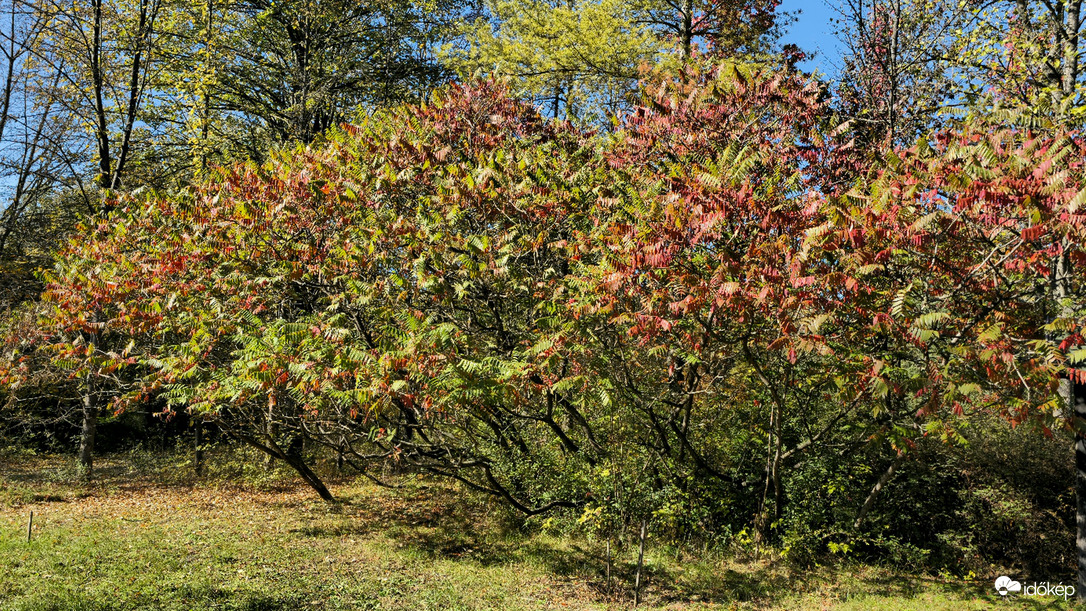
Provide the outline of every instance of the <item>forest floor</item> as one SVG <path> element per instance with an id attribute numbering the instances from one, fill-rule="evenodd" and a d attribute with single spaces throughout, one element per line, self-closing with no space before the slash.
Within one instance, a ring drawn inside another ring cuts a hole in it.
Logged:
<path id="1" fill-rule="evenodd" d="M 178 475 L 185 465 L 134 453 L 99 460 L 95 482 L 81 485 L 68 458 L 0 455 L 0 610 L 230 609 L 245 610 L 308 609 L 622 609 L 631 607 L 635 549 L 617 553 L 609 591 L 603 544 L 578 535 L 530 534 L 510 525 L 506 514 L 438 482 L 401 477 L 396 491 L 346 477 L 330 483 L 340 502 L 329 505 L 281 471 L 255 478 L 255 471 L 224 476 L 224 470 L 198 481 Z M 1056 599 L 1018 596 L 1001 600 L 989 581 L 940 580 L 879 567 L 851 564 L 802 569 L 762 557 L 711 554 L 699 559 L 649 545 L 642 609 L 834 609 L 859 610 L 1070 609 Z M 27 543 L 27 521 L 34 512 L 32 539 Z"/>

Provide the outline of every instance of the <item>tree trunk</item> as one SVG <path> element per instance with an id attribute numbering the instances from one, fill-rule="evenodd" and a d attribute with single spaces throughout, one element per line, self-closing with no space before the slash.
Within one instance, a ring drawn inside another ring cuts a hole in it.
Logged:
<path id="1" fill-rule="evenodd" d="M 136 36 L 139 41 L 136 45 L 133 54 L 128 89 L 128 100 L 122 137 L 116 167 L 109 180 L 111 189 L 118 189 L 121 185 L 121 179 L 130 151 L 132 133 L 135 125 L 139 102 L 143 92 L 143 86 L 141 80 L 141 64 L 145 50 L 149 56 L 149 49 L 146 49 L 146 43 L 150 40 L 149 27 L 153 25 L 154 15 L 150 16 L 152 24 L 148 24 L 148 7 L 141 1 L 139 5 L 139 13 Z"/>
<path id="2" fill-rule="evenodd" d="M 1066 3 L 1065 10 L 1065 17 L 1061 34 L 1062 41 L 1061 76 L 1061 92 L 1065 98 L 1072 96 L 1078 81 L 1079 63 L 1079 32 L 1082 24 L 1080 15 L 1081 5 L 1081 0 L 1074 0 Z"/>
<path id="3" fill-rule="evenodd" d="M 195 440 L 194 451 L 194 466 L 196 477 L 203 476 L 203 450 L 202 446 L 203 442 L 203 423 L 201 419 L 197 418 L 194 423 Z"/>
<path id="4" fill-rule="evenodd" d="M 103 0 L 92 0 L 93 16 L 91 49 L 90 50 L 92 87 L 94 98 L 96 126 L 95 124 L 96 145 L 98 157 L 98 174 L 96 182 L 99 187 L 105 189 L 111 186 L 112 163 L 110 153 L 109 127 L 105 109 L 104 92 L 105 86 L 101 59 L 102 45 L 103 11 Z"/>
<path id="5" fill-rule="evenodd" d="M 292 467 L 303 479 L 309 485 L 315 490 L 322 499 L 331 502 L 335 501 L 334 497 L 316 473 L 311 470 L 301 457 L 291 455 L 283 451 L 273 440 L 265 444 L 253 437 L 245 434 L 231 431 L 227 429 L 220 428 L 220 432 L 250 445 L 266 454 L 270 458 L 277 458 L 282 460 Z"/>
<path id="6" fill-rule="evenodd" d="M 286 453 L 282 453 L 280 457 L 299 473 L 300 476 L 317 492 L 321 499 L 331 502 L 335 501 L 334 497 L 322 481 L 305 463 L 300 457 L 290 455 Z"/>
<path id="7" fill-rule="evenodd" d="M 605 567 L 606 575 L 606 590 L 609 597 L 612 593 L 612 580 L 611 575 L 612 563 L 611 534 L 609 531 L 606 546 L 606 563 Z"/>
<path id="8" fill-rule="evenodd" d="M 201 118 L 200 163 L 200 172 L 206 172 L 208 168 L 208 157 L 210 118 L 210 85 L 207 75 L 210 71 L 212 47 L 211 42 L 213 26 L 214 10 L 213 0 L 206 1 L 207 18 L 204 45 L 205 56 L 204 73 L 202 77 L 203 82 L 201 86 L 202 105 Z"/>
<path id="9" fill-rule="evenodd" d="M 1076 545 L 1078 570 L 1076 596 L 1080 603 L 1086 603 L 1086 427 L 1086 384 L 1070 374 L 1066 381 L 1075 431 L 1076 499 Z M 1079 81 L 1080 30 L 1081 26 L 1081 0 L 1071 0 L 1063 4 L 1064 20 L 1059 24 L 1057 41 L 1062 44 L 1061 54 L 1060 91 L 1064 100 L 1073 96 Z M 1070 297 L 1072 264 L 1067 255 L 1069 244 L 1065 238 L 1061 254 L 1057 261 L 1056 280 L 1056 297 L 1061 300 Z"/>
<path id="10" fill-rule="evenodd" d="M 769 436 L 767 440 L 768 452 L 766 467 L 766 481 L 760 508 L 755 520 L 755 542 L 760 544 L 768 539 L 772 523 L 778 521 L 782 513 L 783 494 L 780 470 L 784 459 L 782 443 L 782 435 L 783 429 L 782 420 L 785 407 L 785 402 L 776 384 L 769 379 L 744 339 L 742 348 L 747 361 L 769 393 L 771 398 Z M 773 519 L 770 520 L 768 505 L 771 488 L 773 495 Z"/>
<path id="11" fill-rule="evenodd" d="M 642 570 L 643 566 L 645 541 L 647 536 L 647 518 L 642 518 L 640 529 L 638 559 L 635 577 L 635 584 L 634 591 L 635 597 L 634 606 L 638 606 L 641 601 L 641 594 Z"/>
<path id="12" fill-rule="evenodd" d="M 692 0 L 687 0 L 684 4 L 682 13 L 681 40 L 681 56 L 684 62 L 691 57 L 693 50 L 693 45 L 694 31 L 693 33 L 694 4 Z"/>
<path id="13" fill-rule="evenodd" d="M 85 380 L 82 410 L 83 419 L 81 432 L 79 460 L 83 478 L 89 480 L 93 474 L 93 461 L 98 413 L 97 398 L 95 393 L 93 373 L 87 373 Z"/>
<path id="14" fill-rule="evenodd" d="M 266 426 L 265 432 L 270 446 L 275 446 L 278 435 L 278 427 L 275 420 L 276 416 L 277 398 L 277 392 L 274 390 L 269 393 L 268 402 Z M 273 456 L 269 453 L 265 458 L 265 468 L 271 468 Z"/>
<path id="15" fill-rule="evenodd" d="M 760 510 L 755 522 L 755 542 L 760 544 L 769 540 L 773 524 L 779 521 L 781 516 L 783 495 L 780 470 L 782 462 L 781 420 L 782 416 L 781 402 L 774 401 L 770 416 L 769 438 L 768 443 L 769 449 L 766 466 L 766 480 Z M 770 490 L 772 490 L 772 517 L 768 506 L 770 502 Z"/>
<path id="16" fill-rule="evenodd" d="M 1075 448 L 1076 482 L 1076 520 L 1077 532 L 1076 541 L 1078 573 L 1076 591 L 1078 602 L 1086 602 L 1086 384 L 1069 381 L 1070 391 L 1076 431 Z"/>
<path id="17" fill-rule="evenodd" d="M 1078 569 L 1076 595 L 1079 602 L 1086 602 L 1086 385 L 1081 383 L 1074 372 L 1069 371 L 1067 377 L 1060 381 L 1059 394 L 1065 406 L 1070 408 L 1071 425 L 1075 433 L 1075 451 L 1076 529 L 1076 552 Z M 1064 237 L 1061 246 L 1061 252 L 1054 261 L 1052 280 L 1051 293 L 1064 318 L 1073 318 L 1074 312 L 1068 306 L 1066 300 L 1071 297 L 1072 264 L 1067 254 L 1070 248 L 1069 241 Z"/>
<path id="18" fill-rule="evenodd" d="M 878 495 L 887 484 L 894 474 L 896 470 L 904 460 L 905 454 L 899 454 L 875 484 L 865 501 L 856 518 L 853 525 L 853 530 L 859 530 L 873 505 Z"/>

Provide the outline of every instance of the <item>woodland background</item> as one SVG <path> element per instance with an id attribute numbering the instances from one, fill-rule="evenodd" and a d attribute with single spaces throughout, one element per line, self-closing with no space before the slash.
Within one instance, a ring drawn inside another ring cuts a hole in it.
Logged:
<path id="1" fill-rule="evenodd" d="M 1086 198 L 1081 2 L 1070 0 L 842 0 L 837 8 L 842 61 L 835 74 L 803 72 L 804 50 L 779 42 L 792 17 L 771 0 L 385 0 L 3 0 L 0 24 L 0 324 L 3 334 L 0 440 L 13 464 L 33 454 L 78 454 L 78 477 L 93 480 L 96 455 L 192 453 L 184 468 L 202 474 L 209 455 L 289 468 L 326 501 L 337 497 L 326 481 L 351 473 L 389 486 L 421 474 L 501 507 L 525 527 L 577 533 L 606 546 L 609 586 L 612 549 L 644 549 L 646 538 L 684 553 L 764 549 L 799 567 L 848 558 L 930 574 L 983 577 L 1009 571 L 1055 582 L 1078 574 L 1086 596 L 1086 560 L 1075 555 L 1076 520 L 1086 520 L 1085 284 Z"/>

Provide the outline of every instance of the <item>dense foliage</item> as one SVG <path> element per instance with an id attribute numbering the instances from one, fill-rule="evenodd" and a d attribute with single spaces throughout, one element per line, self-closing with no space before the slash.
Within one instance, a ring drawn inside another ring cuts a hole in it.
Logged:
<path id="1" fill-rule="evenodd" d="M 293 466 L 323 497 L 332 497 L 306 460 L 319 446 L 376 479 L 387 461 L 458 480 L 529 515 L 568 508 L 590 528 L 611 532 L 646 519 L 679 537 L 728 537 L 748 530 L 759 541 L 784 537 L 808 550 L 936 544 L 908 519 L 877 535 L 864 524 L 895 470 L 930 478 L 902 463 L 919 454 L 946 461 L 924 438 L 963 439 L 964 416 L 991 414 L 1059 429 L 1059 379 L 1078 379 L 1082 321 L 1083 141 L 1073 134 L 1036 135 L 1018 129 L 947 132 L 864 172 L 852 145 L 837 133 L 820 87 L 795 74 L 731 63 L 707 64 L 676 77 L 661 76 L 621 129 L 605 135 L 545 119 L 492 82 L 446 89 L 426 104 L 381 111 L 315 145 L 284 149 L 264 165 L 232 165 L 182 193 L 125 197 L 64 249 L 47 279 L 48 314 L 22 338 L 9 380 L 28 379 L 45 361 L 66 369 L 89 390 L 110 393 L 117 411 L 158 398 Z M 967 563 L 960 540 L 943 563 Z"/>
<path id="2" fill-rule="evenodd" d="M 100 416 L 107 446 L 127 435 L 147 445 L 150 427 L 192 428 L 198 448 L 206 431 L 289 464 L 323 499 L 334 499 L 316 463 L 330 461 L 384 484 L 389 471 L 431 474 L 492 498 L 523 516 L 544 516 L 612 542 L 659 532 L 668 543 L 773 545 L 797 561 L 851 552 L 962 573 L 999 563 L 1040 571 L 1068 571 L 1075 555 L 1068 534 L 1076 512 L 1086 551 L 1086 173 L 1078 58 L 1079 2 L 992 2 L 983 10 L 940 0 L 843 2 L 849 56 L 837 87 L 795 68 L 803 54 L 775 47 L 783 16 L 775 0 L 411 2 L 94 0 L 73 6 L 12 3 L 6 101 L 11 96 L 37 111 L 17 118 L 8 100 L 0 114 L 18 122 L 22 158 L 0 156 L 16 185 L 0 229 L 1 441 L 68 449 L 78 430 L 82 471 L 90 478 Z"/>

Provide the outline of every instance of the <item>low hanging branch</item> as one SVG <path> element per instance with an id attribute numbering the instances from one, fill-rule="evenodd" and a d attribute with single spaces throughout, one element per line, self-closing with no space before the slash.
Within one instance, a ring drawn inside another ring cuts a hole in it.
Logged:
<path id="1" fill-rule="evenodd" d="M 899 453 L 895 458 L 887 469 L 880 477 L 869 493 L 858 513 L 853 525 L 853 529 L 857 531 L 860 529 L 864 521 L 874 504 L 878 495 L 888 483 L 905 459 L 905 453 Z"/>

